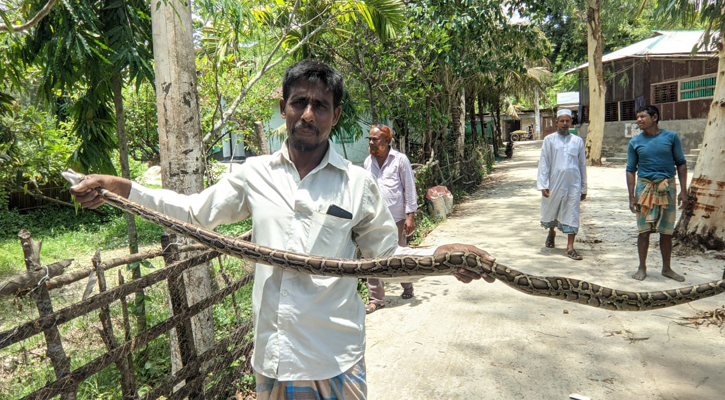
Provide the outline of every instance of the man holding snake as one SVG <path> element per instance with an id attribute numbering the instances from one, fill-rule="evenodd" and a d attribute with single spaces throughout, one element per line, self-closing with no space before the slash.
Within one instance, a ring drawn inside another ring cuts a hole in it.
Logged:
<path id="1" fill-rule="evenodd" d="M 340 117 L 344 82 L 339 72 L 326 64 L 312 60 L 304 60 L 288 68 L 283 79 L 283 97 L 280 101 L 281 116 L 286 119 L 288 137 L 280 150 L 271 155 L 249 158 L 241 167 L 214 185 L 197 194 L 181 195 L 167 190 L 149 189 L 115 176 L 91 175 L 70 190 L 83 207 L 96 208 L 105 201 L 94 189 L 103 188 L 150 208 L 178 219 L 211 229 L 221 224 L 235 222 L 252 217 L 255 243 L 269 247 L 304 254 L 334 258 L 354 258 L 357 246 L 365 258 L 409 254 L 430 255 L 430 250 L 415 250 L 398 246 L 396 225 L 372 175 L 344 159 L 332 147 L 328 136 Z M 357 278 L 315 276 L 256 263 L 253 302 L 255 332 L 252 365 L 255 371 L 258 399 L 366 399 L 365 360 L 365 309 L 357 290 Z M 494 259 L 486 252 L 470 245 L 452 244 L 438 247 L 434 253 L 460 250 L 474 253 L 489 261 Z M 482 278 L 491 283 L 494 279 L 460 268 L 454 276 L 466 283 Z"/>

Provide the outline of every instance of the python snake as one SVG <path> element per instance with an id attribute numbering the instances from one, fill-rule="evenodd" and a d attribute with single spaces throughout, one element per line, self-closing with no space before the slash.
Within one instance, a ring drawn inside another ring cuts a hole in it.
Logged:
<path id="1" fill-rule="evenodd" d="M 668 307 L 690 302 L 725 292 L 725 279 L 669 290 L 646 292 L 636 292 L 613 289 L 578 279 L 562 277 L 544 277 L 527 274 L 495 262 L 489 262 L 470 252 L 456 251 L 436 254 L 432 256 L 394 256 L 385 258 L 354 260 L 332 259 L 287 252 L 255 244 L 251 242 L 225 236 L 164 215 L 132 202 L 105 189 L 95 188 L 107 203 L 179 234 L 189 237 L 218 252 L 252 261 L 313 275 L 344 277 L 374 277 L 378 278 L 432 276 L 452 275 L 456 269 L 462 267 L 480 274 L 484 273 L 515 289 L 530 295 L 548 297 L 615 311 L 641 311 Z M 62 175 L 74 185 L 85 177 L 69 169 Z"/>

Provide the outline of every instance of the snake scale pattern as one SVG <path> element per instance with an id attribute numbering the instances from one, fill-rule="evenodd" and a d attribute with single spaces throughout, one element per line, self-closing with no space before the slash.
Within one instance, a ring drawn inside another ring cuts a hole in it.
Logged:
<path id="1" fill-rule="evenodd" d="M 191 238 L 208 247 L 221 253 L 255 262 L 315 275 L 342 277 L 409 277 L 451 275 L 458 268 L 463 267 L 477 273 L 485 273 L 512 288 L 530 295 L 547 297 L 615 311 L 640 311 L 664 308 L 690 302 L 725 292 L 725 279 L 669 290 L 646 292 L 636 292 L 613 289 L 578 279 L 562 277 L 543 277 L 524 273 L 495 262 L 489 262 L 472 253 L 460 251 L 437 254 L 433 256 L 396 256 L 384 258 L 355 260 L 330 259 L 287 252 L 257 245 L 251 242 L 225 236 L 172 218 L 137 204 L 104 189 L 96 189 L 107 203 L 181 235 Z M 72 183 L 76 184 L 85 177 L 70 170 L 62 174 Z"/>

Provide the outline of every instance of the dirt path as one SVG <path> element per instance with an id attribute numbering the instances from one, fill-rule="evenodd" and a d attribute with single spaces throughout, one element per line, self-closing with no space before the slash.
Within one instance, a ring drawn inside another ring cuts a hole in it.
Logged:
<path id="1" fill-rule="evenodd" d="M 568 399 L 574 393 L 597 399 L 722 399 L 725 395 L 725 331 L 713 326 L 696 328 L 680 325 L 682 317 L 692 317 L 700 310 L 712 310 L 725 304 L 725 295 L 667 309 L 647 312 L 613 312 L 561 301 L 524 295 L 498 282 L 461 284 L 452 277 L 425 278 L 416 284 L 416 298 L 402 301 L 400 285 L 387 285 L 387 307 L 367 317 L 367 365 L 370 400 L 435 399 Z M 565 237 L 559 234 L 556 249 L 544 248 L 546 231 L 538 225 L 540 193 L 535 189 L 536 171 L 541 142 L 517 142 L 513 159 L 499 164 L 489 183 L 458 207 L 455 213 L 428 236 L 423 245 L 434 246 L 456 242 L 474 244 L 490 252 L 499 262 L 528 273 L 574 277 L 625 290 L 658 290 L 683 286 L 660 275 L 661 261 L 655 239 L 650 247 L 648 279 L 641 283 L 630 278 L 637 266 L 635 219 L 628 209 L 624 167 L 589 167 L 589 197 L 582 205 L 582 229 L 576 246 L 585 259 L 577 262 L 564 257 Z M 673 257 L 673 269 L 686 275 L 686 285 L 706 282 L 723 276 L 722 254 L 714 254 Z"/>

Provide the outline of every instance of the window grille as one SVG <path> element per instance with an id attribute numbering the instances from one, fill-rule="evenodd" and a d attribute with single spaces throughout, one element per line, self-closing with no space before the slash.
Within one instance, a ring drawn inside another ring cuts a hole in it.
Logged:
<path id="1" fill-rule="evenodd" d="M 678 102 L 678 86 L 677 82 L 668 82 L 670 83 L 659 84 L 654 87 L 654 104 L 660 104 L 674 102 Z"/>
<path id="2" fill-rule="evenodd" d="M 630 101 L 624 101 L 620 103 L 620 121 L 636 120 L 635 99 Z"/>
<path id="3" fill-rule="evenodd" d="M 618 103 L 616 102 L 612 102 L 610 103 L 606 103 L 605 108 L 605 122 L 619 121 L 618 120 Z"/>

